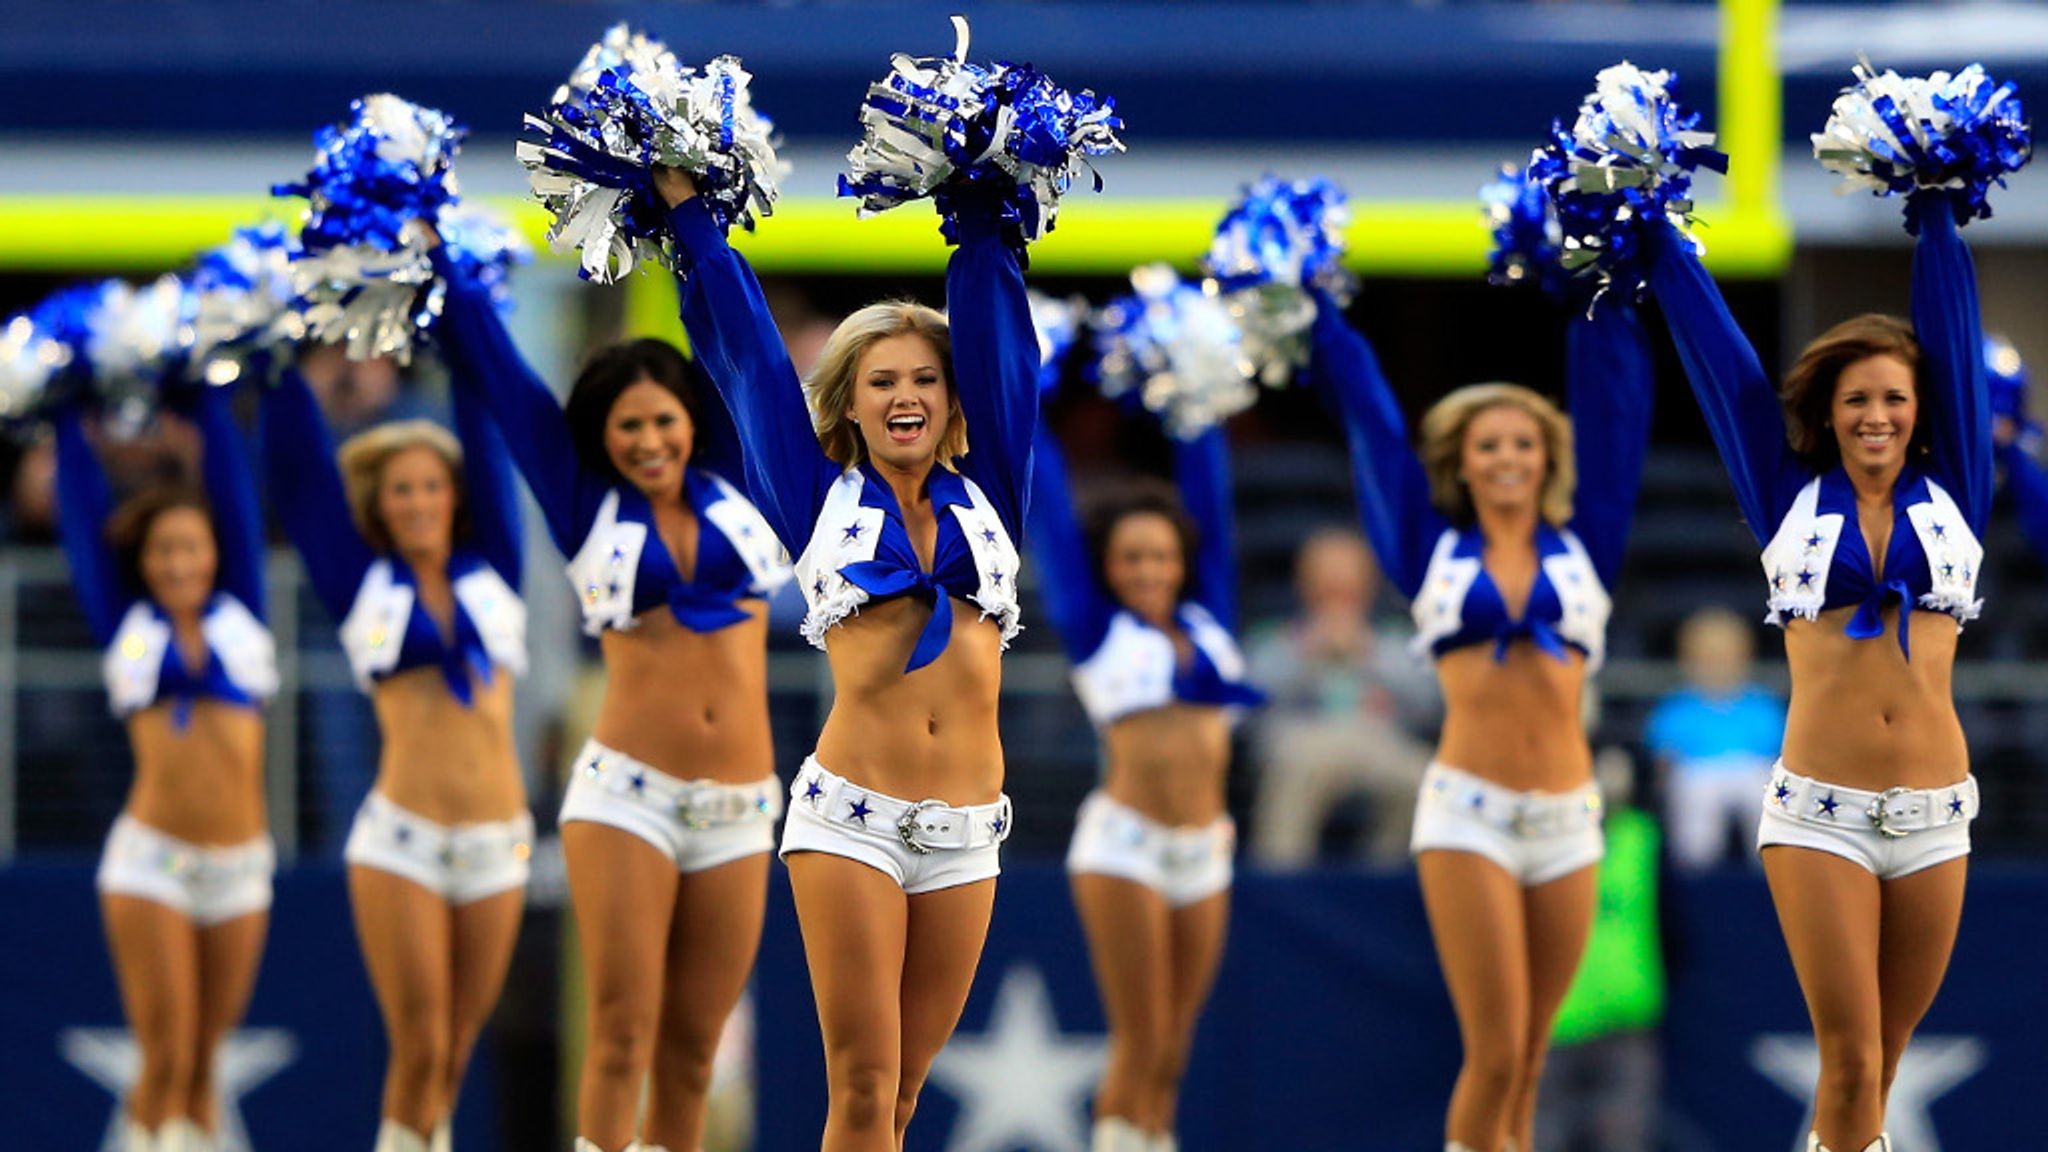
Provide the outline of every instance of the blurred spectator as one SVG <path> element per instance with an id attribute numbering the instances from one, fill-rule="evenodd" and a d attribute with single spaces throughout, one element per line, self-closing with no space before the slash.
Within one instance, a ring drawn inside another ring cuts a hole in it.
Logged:
<path id="1" fill-rule="evenodd" d="M 1338 801 L 1363 793 L 1371 807 L 1363 848 L 1374 859 L 1395 863 L 1405 858 L 1416 790 L 1428 758 L 1441 706 L 1434 677 L 1407 649 L 1405 631 L 1374 622 L 1371 614 L 1378 585 L 1377 567 L 1362 537 L 1348 528 L 1327 528 L 1310 535 L 1296 555 L 1296 587 L 1300 605 L 1296 618 L 1255 632 L 1248 646 L 1251 679 L 1271 696 L 1255 733 L 1258 784 L 1250 849 L 1258 859 L 1269 864 L 1300 865 L 1314 859 L 1324 824 Z"/>
<path id="2" fill-rule="evenodd" d="M 1680 626 L 1677 655 L 1685 685 L 1659 702 L 1648 719 L 1645 743 L 1663 770 L 1667 829 L 1674 866 L 1686 870 L 1709 869 L 1729 859 L 1731 832 L 1745 844 L 1753 833 L 1761 800 L 1782 742 L 1786 707 L 1775 694 L 1752 682 L 1753 632 L 1743 619 L 1725 608 L 1714 607 L 1697 610 Z"/>

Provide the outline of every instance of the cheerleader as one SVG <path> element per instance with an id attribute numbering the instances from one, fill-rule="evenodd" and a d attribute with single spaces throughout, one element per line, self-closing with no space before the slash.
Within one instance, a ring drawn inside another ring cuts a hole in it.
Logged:
<path id="1" fill-rule="evenodd" d="M 275 648 L 264 621 L 263 530 L 244 449 L 224 388 L 198 388 L 189 412 L 203 434 L 203 493 L 177 488 L 144 490 L 111 513 L 107 482 L 72 404 L 55 414 L 60 536 L 94 638 L 106 651 L 103 668 L 112 711 L 126 724 L 136 769 L 134 785 L 106 843 L 96 881 L 122 1000 L 142 1057 L 139 1073 L 124 1105 L 123 1152 L 203 1152 L 216 1146 L 215 1050 L 246 1012 L 266 934 L 276 856 L 265 823 L 262 704 L 277 692 Z"/>
<path id="2" fill-rule="evenodd" d="M 2040 427 L 2026 416 L 2028 380 L 2025 366 L 2014 346 L 2002 336 L 1989 335 L 1985 343 L 1985 365 L 1992 418 L 1992 434 L 1997 466 L 2002 470 L 2004 485 L 2010 490 L 2023 533 L 2038 555 L 2048 558 L 2048 475 L 2036 455 L 2042 437 Z"/>
<path id="3" fill-rule="evenodd" d="M 545 516 L 551 537 L 567 556 L 587 635 L 597 636 L 609 676 L 593 735 L 577 756 L 559 818 L 591 1007 L 579 1096 L 579 1151 L 698 1149 L 718 1040 L 752 970 L 765 913 L 768 864 L 782 794 L 773 770 L 766 678 L 766 598 L 789 578 L 788 564 L 768 524 L 727 477 L 739 477 L 739 440 L 719 403 L 672 345 L 643 339 L 599 351 L 576 379 L 565 409 L 520 357 L 483 287 L 466 278 L 437 243 L 434 263 L 449 285 L 440 337 L 460 395 L 488 405 Z M 640 1120 L 641 1092 L 651 1070 L 654 1079 L 643 1130 Z"/>
<path id="4" fill-rule="evenodd" d="M 1589 931 L 1604 845 L 1582 705 L 1586 679 L 1602 662 L 1605 629 L 1647 444 L 1652 379 L 1646 341 L 1629 306 L 1608 300 L 1568 330 L 1569 418 L 1532 390 L 1502 383 L 1454 390 L 1425 413 L 1418 453 L 1410 447 L 1400 408 L 1369 347 L 1328 296 L 1319 294 L 1311 377 L 1346 425 L 1363 526 L 1387 574 L 1413 603 L 1417 649 L 1433 654 L 1446 708 L 1440 743 L 1425 774 L 1411 841 L 1432 933 L 1456 1013 L 1464 1053 L 1446 1121 L 1448 1148 L 1472 1152 L 1531 1149 L 1535 1096 L 1555 1013 L 1573 978 Z"/>
<path id="5" fill-rule="evenodd" d="M 334 621 L 357 685 L 371 695 L 383 744 L 377 777 L 351 828 L 344 853 L 358 938 L 382 1014 L 389 1047 L 377 1152 L 446 1152 L 461 1078 L 480 1030 L 498 1000 L 520 923 L 533 834 L 512 731 L 513 678 L 526 670 L 525 610 L 517 592 L 522 564 L 521 524 L 509 462 L 497 432 L 475 403 L 455 398 L 457 437 L 424 419 L 384 423 L 348 439 L 337 452 L 307 379 L 288 368 L 263 403 L 263 451 L 273 504 L 303 559 L 311 587 Z"/>
<path id="6" fill-rule="evenodd" d="M 1018 257 L 1004 241 L 994 206 L 965 191 L 957 200 L 959 245 L 948 270 L 948 315 L 905 301 L 871 305 L 852 314 L 830 337 L 805 398 L 750 268 L 732 249 L 686 175 L 658 168 L 656 182 L 691 268 L 680 286 L 685 326 L 738 421 L 756 499 L 790 553 L 809 609 L 802 632 L 828 654 L 836 697 L 814 752 L 797 773 L 780 849 L 790 873 L 825 1041 L 830 1106 L 822 1146 L 829 1152 L 899 1149 L 930 1065 L 956 1025 L 974 976 L 992 912 L 999 847 L 1011 828 L 997 720 L 1001 652 L 1019 628 L 1015 581 L 1037 402 L 1038 353 Z"/>
<path id="7" fill-rule="evenodd" d="M 1771 621 L 1784 627 L 1792 691 L 1783 751 L 1763 801 L 1759 845 L 1774 903 L 1815 1028 L 1820 1064 L 1811 1148 L 1885 1150 L 1884 1106 L 1901 1054 L 1941 984 L 1958 926 L 1978 791 L 1952 698 L 1951 677 L 1961 623 L 1977 616 L 1976 584 L 1993 479 L 1993 455 L 1974 271 L 1943 192 L 1916 193 L 1907 204 L 1920 234 L 1913 268 L 1912 321 L 1869 314 L 1842 322 L 1808 345 L 1776 391 L 1689 245 L 1662 226 L 1650 229 L 1651 283 L 1731 478 L 1744 516 L 1761 546 Z"/>
<path id="8" fill-rule="evenodd" d="M 1235 557 L 1226 437 L 1217 425 L 1173 446 L 1178 494 L 1161 484 L 1125 484 L 1083 524 L 1076 520 L 1062 450 L 1042 425 L 1034 447 L 1029 532 L 1047 607 L 1074 668 L 1074 688 L 1101 736 L 1107 764 L 1104 781 L 1082 804 L 1067 864 L 1110 1028 L 1109 1062 L 1095 1100 L 1094 1152 L 1162 1152 L 1178 1147 L 1173 1134 L 1178 1088 L 1198 1015 L 1213 984 L 1226 935 L 1236 827 L 1224 807 L 1232 722 L 1240 710 L 1263 700 L 1245 681 L 1245 663 L 1233 636 L 1237 625 Z"/>

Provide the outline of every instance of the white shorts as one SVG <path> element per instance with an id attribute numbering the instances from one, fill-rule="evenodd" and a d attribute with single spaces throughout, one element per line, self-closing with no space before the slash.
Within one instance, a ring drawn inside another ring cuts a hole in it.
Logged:
<path id="1" fill-rule="evenodd" d="M 784 825 L 779 855 L 785 858 L 797 852 L 817 852 L 859 861 L 891 877 L 906 894 L 918 894 L 986 880 L 999 875 L 999 847 L 1011 830 L 1011 807 L 1007 796 L 985 805 L 952 807 L 935 800 L 908 802 L 862 788 L 822 767 L 814 756 L 806 759 L 790 789 L 789 816 Z"/>
<path id="2" fill-rule="evenodd" d="M 1431 850 L 1467 851 L 1488 858 L 1510 873 L 1524 887 L 1535 887 L 1596 864 L 1604 857 L 1604 835 L 1600 824 L 1603 806 L 1597 786 L 1590 782 L 1577 790 L 1561 793 L 1513 790 L 1433 761 L 1425 772 L 1410 844 L 1412 856 Z"/>
<path id="3" fill-rule="evenodd" d="M 1882 880 L 1898 878 L 1970 854 L 1969 826 L 1980 808 L 1979 788 L 1973 775 L 1951 787 L 1926 790 L 1891 789 L 1881 794 L 1828 784 L 1789 772 L 1779 760 L 1766 790 L 1758 835 L 1758 848 L 1793 846 L 1829 853 L 1852 861 Z"/>
<path id="4" fill-rule="evenodd" d="M 1227 814 L 1206 825 L 1178 827 L 1165 825 L 1097 790 L 1083 800 L 1065 865 L 1070 874 L 1101 874 L 1131 880 L 1157 891 L 1172 908 L 1188 907 L 1231 887 L 1236 828 Z"/>
<path id="5" fill-rule="evenodd" d="M 205 847 L 177 839 L 124 814 L 116 819 L 106 842 L 94 885 L 100 893 L 133 896 L 167 906 L 205 927 L 269 909 L 272 903 L 276 860 L 274 843 L 268 835 L 229 847 Z"/>
<path id="6" fill-rule="evenodd" d="M 680 779 L 593 741 L 587 741 L 577 759 L 558 820 L 559 825 L 579 821 L 612 826 L 644 840 L 670 859 L 681 874 L 703 871 L 749 856 L 769 852 L 775 847 L 773 826 L 783 807 L 779 781 L 772 775 L 747 785 Z"/>
<path id="7" fill-rule="evenodd" d="M 345 862 L 382 871 L 410 880 L 454 905 L 468 904 L 527 885 L 535 827 L 527 812 L 505 821 L 443 825 L 411 812 L 372 790 L 359 809 L 344 848 Z"/>

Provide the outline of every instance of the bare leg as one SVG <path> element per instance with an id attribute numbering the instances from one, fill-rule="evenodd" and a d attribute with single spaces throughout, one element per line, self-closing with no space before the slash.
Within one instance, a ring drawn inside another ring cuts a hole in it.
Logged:
<path id="1" fill-rule="evenodd" d="M 1500 866 L 1481 856 L 1461 851 L 1431 850 L 1418 855 L 1417 867 L 1436 950 L 1456 1012 L 1463 1050 L 1463 1061 L 1448 1109 L 1445 1135 L 1477 1152 L 1499 1152 L 1508 1136 L 1513 1098 L 1521 1083 L 1531 1011 L 1529 967 L 1523 893 L 1519 883 Z"/>
<path id="2" fill-rule="evenodd" d="M 909 900 L 893 879 L 862 863 L 823 853 L 803 852 L 790 854 L 787 862 L 819 1016 L 826 1058 L 829 1102 L 822 1152 L 896 1152 L 895 1118 L 904 1051 L 901 997 L 909 922 Z"/>
<path id="3" fill-rule="evenodd" d="M 1508 1126 L 1516 1147 L 1524 1152 L 1533 1148 L 1537 1092 L 1556 1014 L 1576 975 L 1591 929 L 1598 893 L 1598 869 L 1591 866 L 1523 892 L 1529 971 L 1530 1013 L 1521 1078 Z"/>
<path id="4" fill-rule="evenodd" d="M 450 1046 L 451 990 L 451 917 L 448 902 L 415 882 L 375 868 L 357 865 L 348 868 L 348 885 L 360 944 L 384 1022 L 390 1050 L 381 1115 L 424 1137 L 430 1133 L 444 1112 Z"/>
<path id="5" fill-rule="evenodd" d="M 220 1042 L 243 1019 L 254 987 L 267 934 L 268 912 L 257 912 L 197 930 L 199 966 L 199 1029 L 193 1057 L 193 1076 L 190 1095 L 182 1112 L 207 1131 L 217 1130 L 217 1091 L 213 1076 L 215 1059 Z"/>
<path id="6" fill-rule="evenodd" d="M 1174 955 L 1169 910 L 1164 898 L 1147 886 L 1121 877 L 1084 873 L 1070 877 L 1074 898 L 1084 928 L 1109 1030 L 1109 1058 L 1094 1104 L 1098 1118 L 1119 1117 L 1144 1130 L 1159 1130 L 1164 1119 L 1156 1090 L 1172 1044 Z"/>
<path id="7" fill-rule="evenodd" d="M 639 837 L 611 826 L 574 820 L 561 829 L 588 993 L 589 1017 L 585 1060 L 579 1087 L 579 1132 L 606 1152 L 622 1149 L 637 1137 L 641 1090 L 652 1062 L 659 1019 L 671 917 L 676 901 L 678 875 L 673 860 Z"/>
<path id="8" fill-rule="evenodd" d="M 1190 1054 L 1196 1024 L 1211 992 L 1222 958 L 1230 908 L 1230 895 L 1227 890 L 1171 913 L 1171 1026 L 1168 1065 L 1162 1078 L 1156 1132 L 1172 1134 L 1176 1127 L 1178 1088 Z"/>
<path id="9" fill-rule="evenodd" d="M 957 1026 L 978 967 L 992 913 L 997 881 L 991 879 L 908 897 L 908 921 L 900 988 L 901 1020 L 901 1050 L 893 1128 L 896 1148 L 900 1149 L 919 1094 L 933 1062 Z"/>
<path id="10" fill-rule="evenodd" d="M 1887 1100 L 1900 1060 L 1917 1025 L 1931 1005 L 1945 975 L 1958 929 L 1963 902 L 1967 858 L 1961 858 L 1881 884 L 1882 909 L 1879 972 L 1882 1007 L 1883 1063 L 1881 1081 L 1883 1098 Z"/>
<path id="11" fill-rule="evenodd" d="M 193 1059 L 200 1027 L 197 929 L 185 915 L 165 905 L 130 895 L 108 894 L 101 897 L 103 915 L 125 1012 L 141 1052 L 141 1070 L 125 1104 L 130 1118 L 151 1131 L 185 1113 L 196 1075 Z"/>
<path id="12" fill-rule="evenodd" d="M 461 1084 L 479 1035 L 500 998 L 518 936 L 524 905 L 524 888 L 516 888 L 452 908 L 451 1006 L 448 1061 L 442 1093 L 442 1111 L 435 1123 L 449 1121 L 456 1109 Z"/>
<path id="13" fill-rule="evenodd" d="M 1815 1128 L 1824 1144 L 1833 1149 L 1862 1150 L 1883 1128 L 1883 1050 L 1879 968 L 1882 895 L 1878 879 L 1855 863 L 1826 852 L 1776 844 L 1762 850 L 1764 867 L 1785 940 L 1814 1025 L 1821 1066 L 1815 1098 Z"/>
<path id="14" fill-rule="evenodd" d="M 681 874 L 670 926 L 665 977 L 653 1066 L 654 1079 L 645 1132 L 647 1142 L 676 1152 L 696 1152 L 702 1143 L 714 1062 L 725 1026 L 753 968 L 765 915 L 769 855 L 764 852 L 701 872 Z"/>

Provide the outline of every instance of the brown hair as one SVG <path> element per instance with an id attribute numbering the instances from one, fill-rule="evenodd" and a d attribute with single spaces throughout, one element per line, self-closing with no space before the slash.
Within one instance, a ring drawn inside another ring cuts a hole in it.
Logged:
<path id="1" fill-rule="evenodd" d="M 1842 372 L 1852 365 L 1872 357 L 1889 355 L 1903 361 L 1912 372 L 1916 398 L 1925 395 L 1921 350 L 1911 324 L 1900 317 L 1868 312 L 1837 324 L 1806 346 L 1778 389 L 1791 449 L 1809 465 L 1824 472 L 1840 462 L 1840 447 L 1829 428 L 1836 387 Z M 1909 449 L 1924 449 L 1928 438 L 1928 425 L 1917 420 Z"/>
<path id="2" fill-rule="evenodd" d="M 677 397 L 690 421 L 695 435 L 702 437 L 703 412 L 696 367 L 677 347 L 660 339 L 642 338 L 607 346 L 594 353 L 579 372 L 563 411 L 577 457 L 584 467 L 618 484 L 627 483 L 614 464 L 606 447 L 606 425 L 616 400 L 636 383 L 647 381 Z"/>
<path id="3" fill-rule="evenodd" d="M 1501 382 L 1464 386 L 1443 397 L 1425 413 L 1422 421 L 1420 455 L 1429 480 L 1432 504 L 1454 523 L 1467 524 L 1476 516 L 1469 491 L 1460 474 L 1466 429 L 1481 412 L 1497 407 L 1513 408 L 1531 416 L 1539 426 L 1546 451 L 1547 471 L 1540 495 L 1539 515 L 1554 527 L 1562 527 L 1571 519 L 1576 478 L 1572 424 L 1551 401 L 1530 388 Z"/>
<path id="4" fill-rule="evenodd" d="M 828 457 L 845 468 L 866 459 L 866 448 L 858 427 L 845 415 L 852 401 L 859 360 L 868 348 L 879 340 L 912 333 L 929 341 L 938 354 L 949 397 L 947 428 L 937 447 L 937 462 L 951 469 L 953 460 L 968 451 L 966 421 L 960 405 L 953 367 L 949 323 L 944 314 L 914 301 L 894 300 L 869 305 L 851 314 L 836 327 L 821 353 L 806 390 L 818 439 Z"/>
<path id="5" fill-rule="evenodd" d="M 460 443 L 451 432 L 429 420 L 413 419 L 383 423 L 352 436 L 339 447 L 338 456 L 351 517 L 358 532 L 375 552 L 393 552 L 394 542 L 377 509 L 377 498 L 386 464 L 397 454 L 415 448 L 429 448 L 447 465 L 457 498 L 452 544 L 469 536 L 468 513 Z"/>
<path id="6" fill-rule="evenodd" d="M 193 509 L 205 518 L 210 532 L 214 530 L 209 500 L 201 490 L 182 483 L 144 489 L 121 503 L 107 519 L 105 537 L 114 557 L 118 577 L 132 594 L 147 596 L 148 590 L 141 571 L 141 555 L 151 530 L 160 516 L 177 508 Z"/>
<path id="7" fill-rule="evenodd" d="M 1160 515 L 1172 526 L 1180 546 L 1184 572 L 1179 599 L 1185 600 L 1191 592 L 1195 577 L 1194 562 L 1199 540 L 1199 528 L 1173 485 L 1154 477 L 1145 476 L 1120 480 L 1108 487 L 1106 494 L 1091 502 L 1085 511 L 1084 530 L 1096 580 L 1105 591 L 1111 589 L 1107 577 L 1107 564 L 1110 540 L 1118 526 L 1127 519 L 1139 515 Z"/>

